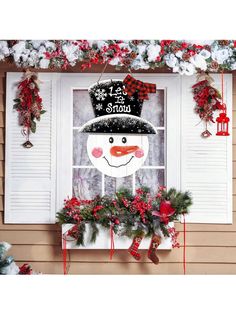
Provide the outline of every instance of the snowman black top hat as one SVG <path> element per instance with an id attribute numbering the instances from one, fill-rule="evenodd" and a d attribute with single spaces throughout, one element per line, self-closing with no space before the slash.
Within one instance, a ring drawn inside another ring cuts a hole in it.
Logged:
<path id="1" fill-rule="evenodd" d="M 88 133 L 116 133 L 151 134 L 156 134 L 156 131 L 154 127 L 151 123 L 140 117 L 142 109 L 143 101 L 138 99 L 138 94 L 135 92 L 131 98 L 124 92 L 124 85 L 122 80 L 105 80 L 94 84 L 89 88 L 89 92 L 95 116 L 95 118 L 82 125 L 81 132 Z"/>

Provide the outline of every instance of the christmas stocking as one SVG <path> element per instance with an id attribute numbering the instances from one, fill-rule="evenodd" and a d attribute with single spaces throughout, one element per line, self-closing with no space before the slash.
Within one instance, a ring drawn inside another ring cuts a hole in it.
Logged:
<path id="1" fill-rule="evenodd" d="M 148 252 L 148 257 L 154 264 L 158 264 L 159 263 L 159 259 L 157 255 L 156 254 L 157 249 L 161 242 L 161 237 L 155 234 L 152 237 L 150 245 Z"/>
<path id="2" fill-rule="evenodd" d="M 137 260 L 140 260 L 141 256 L 138 252 L 137 253 L 140 244 L 142 240 L 144 235 L 142 234 L 139 236 L 135 236 L 131 245 L 129 249 L 128 248 L 128 252 Z"/>

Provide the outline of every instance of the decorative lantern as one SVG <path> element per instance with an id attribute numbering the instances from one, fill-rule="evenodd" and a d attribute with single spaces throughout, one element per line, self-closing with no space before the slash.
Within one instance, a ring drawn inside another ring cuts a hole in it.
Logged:
<path id="1" fill-rule="evenodd" d="M 226 109 L 224 109 L 222 113 L 220 113 L 216 120 L 217 124 L 217 131 L 216 135 L 219 136 L 228 136 L 230 135 L 228 131 L 228 125 L 230 120 L 227 116 L 226 111 Z M 226 108 L 225 104 L 223 104 L 224 108 L 225 108 Z"/>
<path id="2" fill-rule="evenodd" d="M 228 131 L 228 125 L 230 120 L 228 116 L 227 118 L 227 108 L 225 103 L 224 102 L 224 76 L 223 71 L 221 76 L 222 92 L 222 111 L 216 119 L 217 125 L 217 131 L 216 135 L 219 136 L 228 136 L 230 135 Z"/>

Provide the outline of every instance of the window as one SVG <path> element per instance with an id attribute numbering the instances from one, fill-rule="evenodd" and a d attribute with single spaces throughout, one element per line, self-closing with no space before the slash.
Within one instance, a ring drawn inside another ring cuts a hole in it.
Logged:
<path id="1" fill-rule="evenodd" d="M 158 184 L 192 192 L 194 204 L 186 221 L 202 223 L 232 223 L 232 137 L 214 137 L 214 125 L 211 130 L 213 137 L 204 140 L 200 136 L 203 126 L 199 121 L 198 116 L 193 113 L 194 104 L 191 92 L 191 86 L 195 81 L 195 77 L 182 76 L 173 74 L 135 74 L 136 79 L 157 84 L 157 93 L 149 96 L 150 100 L 144 103 L 142 116 L 153 123 L 158 131 L 157 135 L 150 135 L 149 155 L 143 167 L 133 175 L 124 179 L 116 179 L 103 175 L 93 167 L 88 158 L 85 145 L 87 135 L 79 132 L 81 126 L 94 116 L 87 91 L 88 87 L 97 81 L 99 74 L 52 74 L 40 73 L 41 87 L 41 92 L 47 113 L 43 116 L 36 133 L 31 137 L 34 147 L 28 150 L 22 148 L 21 129 L 18 125 L 17 114 L 12 108 L 16 90 L 16 82 L 20 80 L 21 73 L 9 73 L 7 77 L 6 146 L 5 223 L 55 223 L 55 212 L 61 209 L 65 197 L 74 195 L 89 198 L 101 193 L 113 194 L 120 186 L 126 186 L 134 190 L 141 184 L 145 184 L 155 190 Z M 229 117 L 231 118 L 232 102 L 232 78 L 231 74 L 225 74 L 226 86 L 225 94 Z M 104 74 L 102 79 L 123 79 L 126 74 Z M 216 86 L 220 88 L 220 75 L 214 75 Z"/>
<path id="2" fill-rule="evenodd" d="M 156 135 L 149 135 L 149 155 L 142 168 L 133 175 L 123 178 L 114 178 L 104 175 L 92 166 L 87 155 L 86 147 L 87 135 L 79 132 L 82 125 L 86 122 L 94 117 L 92 106 L 87 90 L 89 86 L 93 84 L 97 81 L 99 74 L 64 74 L 61 79 L 61 127 L 62 141 L 60 146 L 63 147 L 61 157 L 63 172 L 67 174 L 66 179 L 63 175 L 59 194 L 64 195 L 74 195 L 88 198 L 93 197 L 97 194 L 112 194 L 121 186 L 132 188 L 133 191 L 141 185 L 148 185 L 154 193 L 159 185 L 175 186 L 179 187 L 179 176 L 176 171 L 171 177 L 166 170 L 168 167 L 178 169 L 179 159 L 170 158 L 173 154 L 179 151 L 179 132 L 170 132 L 173 127 L 179 130 L 179 114 L 175 99 L 180 99 L 176 82 L 179 82 L 179 75 L 173 75 L 137 75 L 137 77 L 144 81 L 152 82 L 157 84 L 157 94 L 149 94 L 149 100 L 144 103 L 141 116 L 151 122 L 155 126 L 158 131 Z M 171 119 L 173 124 L 169 129 L 166 123 L 168 111 L 166 103 L 170 109 L 174 111 L 174 115 Z M 126 74 L 105 74 L 101 79 L 123 79 Z M 167 152 L 168 143 L 172 142 Z"/>

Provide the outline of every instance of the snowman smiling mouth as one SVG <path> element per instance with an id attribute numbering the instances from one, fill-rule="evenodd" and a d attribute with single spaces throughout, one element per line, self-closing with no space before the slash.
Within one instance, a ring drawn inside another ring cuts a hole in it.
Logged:
<path id="1" fill-rule="evenodd" d="M 112 146 L 110 150 L 110 154 L 115 157 L 121 157 L 126 155 L 129 154 L 136 152 L 139 148 L 138 146 Z M 131 156 L 131 157 L 128 162 L 124 163 L 125 164 L 116 165 L 112 165 L 104 155 L 103 157 L 111 168 L 112 167 L 118 168 L 124 166 L 125 166 L 130 163 L 134 156 Z"/>
<path id="2" fill-rule="evenodd" d="M 115 165 L 111 165 L 107 158 L 104 156 L 103 157 L 106 161 L 109 166 L 112 167 L 118 168 L 124 166 L 126 166 L 134 157 L 135 156 L 131 156 L 130 160 L 127 162 L 123 164 L 117 166 Z"/>

